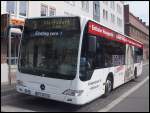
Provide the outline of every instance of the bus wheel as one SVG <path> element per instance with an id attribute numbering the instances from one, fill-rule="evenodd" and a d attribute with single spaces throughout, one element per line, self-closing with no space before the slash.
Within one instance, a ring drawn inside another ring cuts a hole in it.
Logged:
<path id="1" fill-rule="evenodd" d="M 137 76 L 137 68 L 135 68 L 134 73 L 134 79 L 135 81 L 138 77 Z"/>
<path id="2" fill-rule="evenodd" d="M 106 97 L 111 93 L 112 89 L 113 86 L 111 85 L 113 85 L 112 80 L 111 76 L 110 78 L 109 76 L 106 81 L 105 88 L 104 98 L 105 97 Z"/>

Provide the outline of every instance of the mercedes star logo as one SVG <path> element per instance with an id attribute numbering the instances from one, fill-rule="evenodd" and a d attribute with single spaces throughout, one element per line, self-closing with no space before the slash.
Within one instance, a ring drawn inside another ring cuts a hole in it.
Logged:
<path id="1" fill-rule="evenodd" d="M 43 84 L 40 85 L 41 90 L 45 90 L 45 85 Z"/>

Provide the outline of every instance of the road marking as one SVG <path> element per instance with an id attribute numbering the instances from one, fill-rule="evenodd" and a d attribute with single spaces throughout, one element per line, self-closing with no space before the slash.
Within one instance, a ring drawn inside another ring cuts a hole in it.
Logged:
<path id="1" fill-rule="evenodd" d="M 128 96 L 132 93 L 134 92 L 139 88 L 146 82 L 149 80 L 149 76 L 147 77 L 141 82 L 127 92 L 112 102 L 105 107 L 99 110 L 98 112 L 108 112 L 110 110 L 122 101 Z"/>
<path id="2" fill-rule="evenodd" d="M 1 111 L 4 112 L 36 112 L 34 111 L 25 109 L 12 106 L 6 105 L 5 106 L 1 106 Z"/>

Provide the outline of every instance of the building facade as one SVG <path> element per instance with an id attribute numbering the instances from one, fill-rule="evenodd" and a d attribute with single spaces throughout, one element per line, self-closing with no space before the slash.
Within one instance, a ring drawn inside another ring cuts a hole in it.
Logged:
<path id="1" fill-rule="evenodd" d="M 16 24 L 20 23 L 22 24 L 25 18 L 34 17 L 54 16 L 76 16 L 80 15 L 85 16 L 89 18 L 99 22 L 109 28 L 119 32 L 120 33 L 124 34 L 124 19 L 123 4 L 125 4 L 121 1 L 1 1 L 1 15 L 4 14 L 10 14 L 11 24 Z M 8 57 L 8 38 L 1 38 L 1 51 L 3 51 L 3 56 Z M 12 54 L 14 58 L 17 57 L 19 41 L 19 38 L 12 38 Z M 1 61 L 2 62 L 6 61 L 6 59 Z M 0 57 L 3 58 L 5 57 Z"/>
<path id="2" fill-rule="evenodd" d="M 129 12 L 129 5 L 125 5 L 124 7 L 124 11 L 125 23 L 124 21 L 125 25 L 125 34 L 141 42 L 144 44 L 143 55 L 144 60 L 150 59 L 149 58 L 149 26 L 147 26 L 145 22 L 141 22 L 143 21 L 138 17 L 134 16 L 133 14 Z"/>
<path id="3" fill-rule="evenodd" d="M 112 29 L 115 30 L 120 33 L 124 34 L 124 2 L 120 1 L 100 1 L 100 23 L 101 23 L 106 26 L 107 26 Z"/>
<path id="4" fill-rule="evenodd" d="M 119 32 L 120 33 L 124 34 L 124 15 L 123 8 L 124 2 L 120 1 L 2 1 L 1 4 L 1 14 L 4 13 L 11 13 L 11 18 L 15 18 L 22 19 L 30 17 L 52 16 L 59 16 L 63 15 L 70 16 L 82 15 L 95 20 L 106 26 Z"/>
<path id="5" fill-rule="evenodd" d="M 21 23 L 22 24 L 25 18 L 35 17 L 54 16 L 77 16 L 81 15 L 89 18 L 99 22 L 103 25 L 120 33 L 124 34 L 124 18 L 123 5 L 124 3 L 120 1 L 1 1 L 1 15 L 3 14 L 7 14 L 8 12 L 10 19 L 11 19 L 10 24 L 17 25 L 15 24 Z M 2 63 L 8 61 L 7 59 L 6 61 L 6 56 L 8 59 L 8 36 L 7 38 L 5 37 L 6 38 L 1 38 L 1 52 L 2 50 L 4 54 L 1 55 L 1 61 Z M 12 57 L 17 58 L 18 52 L 19 38 L 12 38 L 12 48 Z M 11 63 L 15 64 L 16 63 L 15 61 L 17 60 L 15 60 Z"/>

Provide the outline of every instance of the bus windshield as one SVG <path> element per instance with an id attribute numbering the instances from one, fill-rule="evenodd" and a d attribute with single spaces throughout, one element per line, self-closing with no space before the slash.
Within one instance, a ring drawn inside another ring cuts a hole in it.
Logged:
<path id="1" fill-rule="evenodd" d="M 21 42 L 20 52 L 18 66 L 19 71 L 23 73 L 52 78 L 71 80 L 75 78 L 77 66 L 77 60 L 79 43 L 80 33 L 80 21 L 78 17 L 63 17 L 61 18 L 49 18 L 31 19 L 27 19 L 25 23 L 24 31 L 23 36 Z"/>

